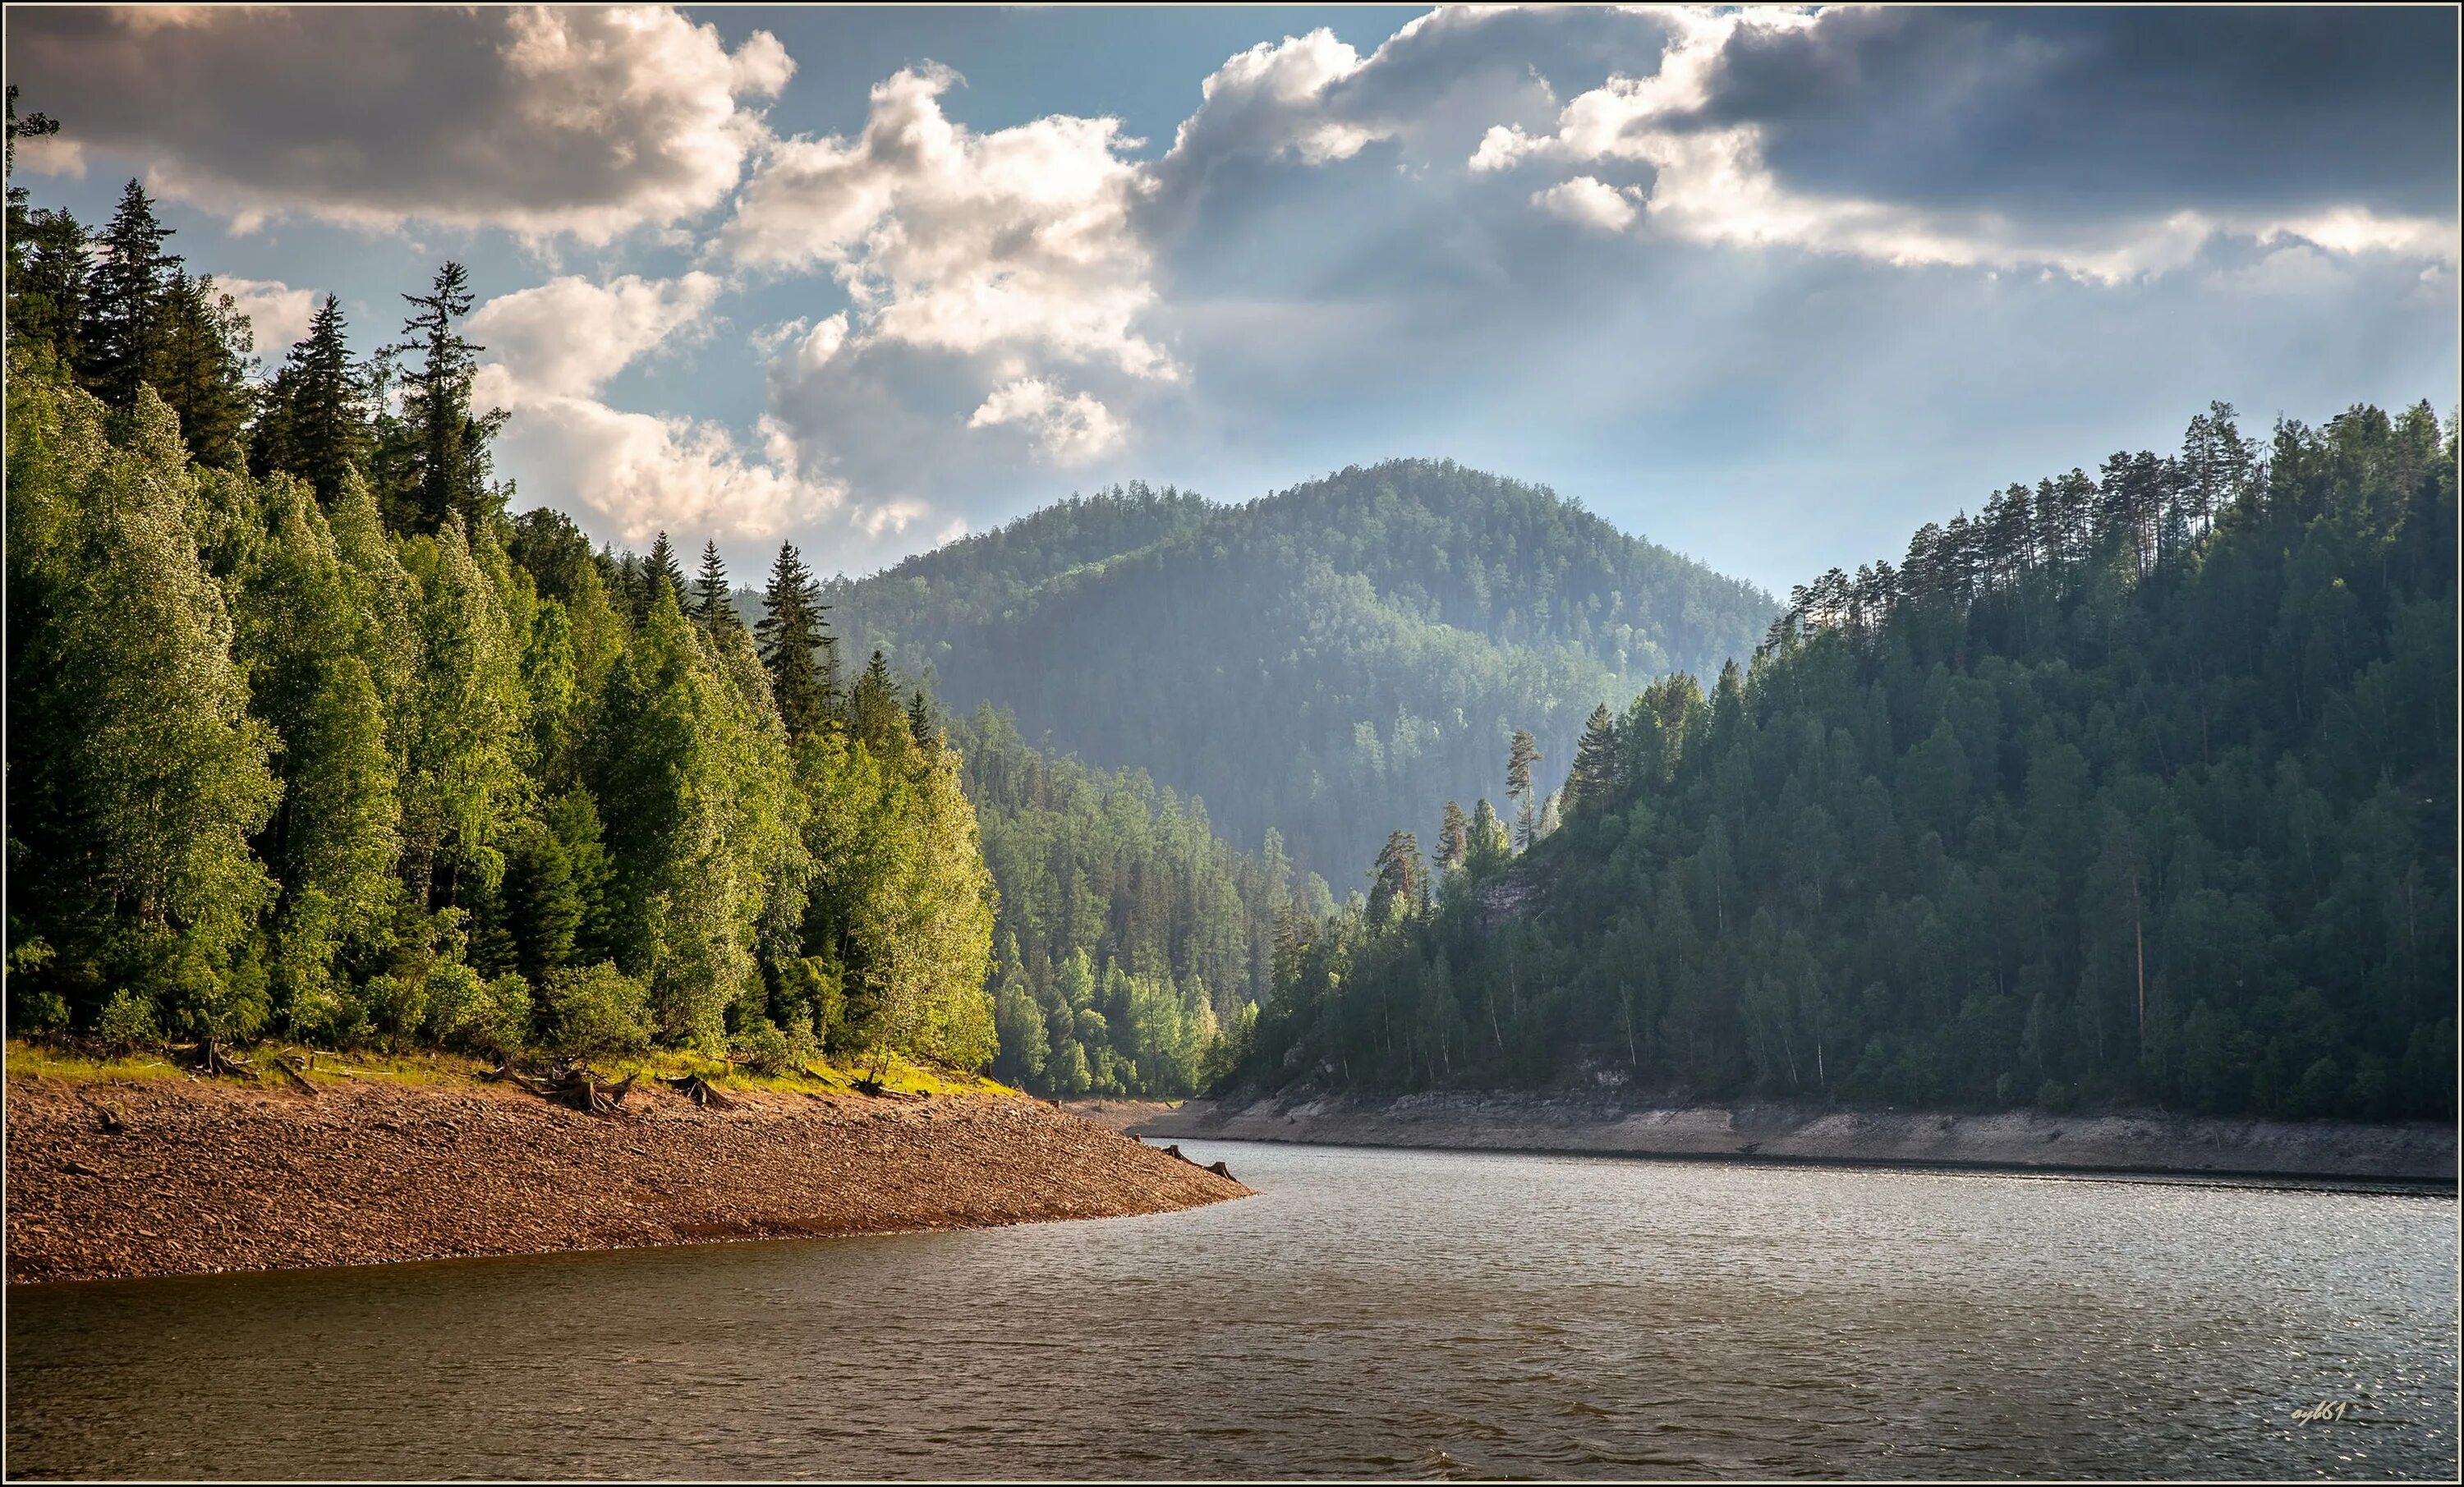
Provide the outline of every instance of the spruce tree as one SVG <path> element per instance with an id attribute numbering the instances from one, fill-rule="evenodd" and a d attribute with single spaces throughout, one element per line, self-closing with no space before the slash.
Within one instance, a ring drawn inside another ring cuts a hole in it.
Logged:
<path id="1" fill-rule="evenodd" d="M 74 368 L 81 364 L 83 321 L 86 316 L 92 271 L 91 244 L 83 227 L 67 211 L 45 209 L 32 213 L 22 233 L 11 230 L 6 318 L 9 345 L 45 350 L 64 367 Z"/>
<path id="2" fill-rule="evenodd" d="M 320 504 L 330 508 L 339 497 L 349 470 L 367 467 L 373 440 L 364 375 L 349 359 L 346 325 L 336 295 L 329 294 L 314 314 L 308 336 L 292 347 L 265 400 L 265 412 L 251 448 L 252 470 L 260 474 L 281 470 L 310 483 Z"/>
<path id="3" fill-rule="evenodd" d="M 879 751 L 891 747 L 896 739 L 909 736 L 907 720 L 898 699 L 896 684 L 889 672 L 885 656 L 876 648 L 850 691 L 848 711 L 850 731 L 869 749 Z"/>
<path id="4" fill-rule="evenodd" d="M 82 380 L 107 405 L 123 411 L 135 407 L 138 390 L 155 371 L 165 337 L 165 308 L 170 272 L 183 260 L 163 251 L 164 241 L 174 233 L 156 219 L 152 202 L 133 178 L 124 189 L 120 206 L 99 240 L 101 257 L 91 277 L 81 330 Z"/>
<path id="5" fill-rule="evenodd" d="M 759 657 L 770 677 L 774 702 L 791 740 L 800 740 L 819 731 L 828 720 L 834 701 L 817 658 L 829 644 L 821 619 L 826 608 L 820 602 L 820 590 L 793 544 L 783 542 L 764 594 L 764 613 L 755 626 Z"/>
<path id="6" fill-rule="evenodd" d="M 724 563 L 713 540 L 707 540 L 697 574 L 692 584 L 692 617 L 706 628 L 715 632 L 724 627 L 741 624 L 733 605 Z"/>
<path id="7" fill-rule="evenodd" d="M 192 278 L 183 271 L 175 273 L 165 295 L 163 343 L 149 378 L 180 422 L 184 442 L 199 464 L 236 468 L 242 461 L 244 432 L 253 400 L 248 380 L 253 339 L 247 318 L 238 313 L 231 295 L 218 293 L 211 277 Z"/>
<path id="8" fill-rule="evenodd" d="M 1563 793 L 1567 810 L 1596 811 L 1605 807 L 1614 794 L 1617 742 L 1613 716 L 1604 702 L 1591 715 L 1580 742 Z"/>
<path id="9" fill-rule="evenodd" d="M 688 588 L 672 545 L 663 529 L 657 534 L 646 560 L 647 604 L 655 605 L 662 586 L 682 610 L 689 601 Z"/>

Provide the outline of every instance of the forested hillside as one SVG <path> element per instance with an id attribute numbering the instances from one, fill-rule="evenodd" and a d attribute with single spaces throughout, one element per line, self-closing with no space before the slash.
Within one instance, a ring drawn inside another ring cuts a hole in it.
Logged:
<path id="1" fill-rule="evenodd" d="M 10 192 L 7 434 L 9 1018 L 12 1032 L 69 1031 L 122 1047 L 176 1037 L 212 1044 L 271 1032 L 335 1046 L 375 1042 L 606 1055 L 660 1041 L 783 1068 L 826 1050 L 878 1065 L 893 1053 L 973 1069 L 992 1059 L 992 893 L 955 755 L 928 724 L 929 704 L 877 664 L 840 687 L 811 578 L 783 549 L 754 629 L 734 610 L 715 551 L 689 586 L 664 540 L 645 558 L 598 552 L 555 512 L 508 518 L 489 450 L 502 415 L 471 405 L 476 352 L 458 329 L 473 294 L 458 264 L 409 301 L 403 344 L 363 361 L 331 296 L 271 380 L 252 380 L 247 321 L 165 247 L 170 234 L 134 181 L 100 234 Z"/>
<path id="2" fill-rule="evenodd" d="M 962 779 L 983 823 L 983 850 L 1001 889 L 995 969 L 1001 1076 L 1047 1094 L 1189 1095 L 1219 1075 L 1269 990 L 1276 924 L 1292 913 L 1320 918 L 1335 908 L 1326 883 L 1309 873 L 1295 886 L 1278 837 L 1270 829 L 1263 854 L 1239 854 L 1213 833 L 1205 809 L 1133 771 L 1102 772 L 1027 748 L 1005 717 L 984 708 L 950 735 L 964 760 Z"/>
<path id="3" fill-rule="evenodd" d="M 1567 787 L 1562 829 L 1519 857 L 1489 822 L 1447 831 L 1433 883 L 1414 839 L 1392 837 L 1370 906 L 1324 919 L 1284 962 L 1237 1082 L 1380 1088 L 1629 1082 L 1658 1090 L 1973 1106 L 2136 1100 L 2216 1113 L 2451 1118 L 2456 1048 L 2456 433 L 2425 404 L 2394 415 L 2358 406 L 2318 428 L 2280 423 L 2268 444 L 2246 441 L 2223 405 L 2194 420 L 2178 455 L 2129 454 L 1995 496 L 1980 514 L 1920 530 L 1899 568 L 1882 561 L 1801 588 L 1747 671 L 1724 667 L 1709 693 L 1681 675 L 1593 718 Z"/>
<path id="4" fill-rule="evenodd" d="M 1013 713 L 1023 735 L 1106 766 L 1131 766 L 1206 802 L 1217 829 L 1251 851 L 1278 829 L 1294 863 L 1348 888 L 1394 822 L 1430 813 L 1446 795 L 1473 793 L 1503 766 L 1510 732 L 1528 728 L 1539 740 L 1541 794 L 1562 776 L 1584 719 L 1595 704 L 1675 668 L 1706 668 L 1749 650 L 1778 606 L 1757 591 L 1631 536 L 1550 492 L 1441 462 L 1397 461 L 1331 477 L 1233 508 L 1137 486 L 1073 500 L 829 591 L 834 620 L 857 649 L 880 648 L 960 709 L 985 699 Z"/>

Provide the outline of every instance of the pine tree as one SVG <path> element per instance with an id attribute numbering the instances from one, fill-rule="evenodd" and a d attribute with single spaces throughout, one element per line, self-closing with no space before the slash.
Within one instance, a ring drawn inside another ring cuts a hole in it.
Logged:
<path id="1" fill-rule="evenodd" d="M 1506 827 L 1486 798 L 1482 798 L 1476 803 L 1469 828 L 1469 840 L 1466 863 L 1476 872 L 1487 870 L 1509 856 L 1510 849 Z"/>
<path id="2" fill-rule="evenodd" d="M 1396 917 L 1408 915 L 1418 908 L 1422 897 L 1422 861 L 1415 833 L 1405 830 L 1392 831 L 1372 871 L 1373 886 L 1369 900 L 1369 917 L 1372 924 L 1383 925 Z"/>
<path id="3" fill-rule="evenodd" d="M 792 543 L 782 543 L 764 594 L 764 612 L 755 627 L 761 661 L 770 677 L 773 699 L 791 741 L 799 741 L 822 730 L 835 706 L 825 672 L 816 660 L 830 645 L 824 627 L 820 590 Z"/>
<path id="4" fill-rule="evenodd" d="M 662 589 L 682 608 L 690 601 L 689 591 L 672 545 L 663 529 L 656 536 L 646 560 L 646 605 L 655 606 Z"/>
<path id="5" fill-rule="evenodd" d="M 696 576 L 692 586 L 692 617 L 706 628 L 714 631 L 742 623 L 733 605 L 724 563 L 713 540 L 707 540 Z"/>
<path id="6" fill-rule="evenodd" d="M 908 723 L 911 735 L 919 744 L 929 748 L 937 747 L 938 733 L 930 697 L 923 688 L 917 687 L 913 690 L 908 707 Z"/>
<path id="7" fill-rule="evenodd" d="M 876 753 L 892 748 L 897 741 L 912 738 L 907 726 L 907 719 L 898 699 L 896 684 L 889 672 L 884 654 L 876 648 L 850 691 L 848 710 L 850 729 L 856 738 Z"/>
<path id="8" fill-rule="evenodd" d="M 163 251 L 164 241 L 174 232 L 158 222 L 150 200 L 134 178 L 126 186 L 117 211 L 98 241 L 102 256 L 91 278 L 80 337 L 83 356 L 82 380 L 108 406 L 123 410 L 135 407 L 138 390 L 157 369 L 166 334 L 165 311 L 170 272 L 183 260 Z"/>
<path id="9" fill-rule="evenodd" d="M 1536 823 L 1531 767 L 1542 758 L 1533 736 L 1527 731 L 1518 728 L 1511 734 L 1507 766 L 1507 793 L 1509 799 L 1519 802 L 1515 830 L 1514 845 L 1517 851 L 1527 848 L 1534 838 Z"/>
<path id="10" fill-rule="evenodd" d="M 1455 800 L 1447 800 L 1442 812 L 1440 837 L 1439 864 L 1441 871 L 1450 872 L 1464 866 L 1469 847 L 1469 821 L 1460 805 Z"/>
<path id="11" fill-rule="evenodd" d="M 478 352 L 486 348 L 464 339 L 456 326 L 473 306 L 473 296 L 464 266 L 450 260 L 438 270 L 428 295 L 404 295 L 415 312 L 405 320 L 405 341 L 385 349 L 385 359 L 415 352 L 420 360 L 403 373 L 403 415 L 385 452 L 392 520 L 407 530 L 432 534 L 456 515 L 473 535 L 499 514 L 505 494 L 490 485 L 490 442 L 509 416 L 500 408 L 477 415 L 470 405 Z"/>
<path id="12" fill-rule="evenodd" d="M 1606 808 L 1614 795 L 1617 747 L 1613 716 L 1604 702 L 1591 715 L 1580 742 L 1563 794 L 1568 811 L 1595 812 Z"/>
<path id="13" fill-rule="evenodd" d="M 250 449 L 252 471 L 261 475 L 280 470 L 309 482 L 321 505 L 332 507 L 351 470 L 364 471 L 372 454 L 373 437 L 364 375 L 349 359 L 347 328 L 337 297 L 329 293 L 314 314 L 308 336 L 292 347 L 265 398 L 265 411 Z"/>
<path id="14" fill-rule="evenodd" d="M 175 273 L 165 294 L 163 344 L 149 378 L 180 421 L 184 441 L 198 463 L 233 468 L 242 462 L 244 431 L 253 402 L 248 380 L 253 340 L 250 326 L 231 295 L 217 293 L 212 277 L 192 278 L 183 271 Z"/>
<path id="15" fill-rule="evenodd" d="M 33 211 L 22 233 L 12 230 L 9 245 L 11 256 L 7 301 L 7 327 L 9 345 L 45 350 L 66 368 L 81 365 L 84 323 L 87 315 L 92 271 L 91 244 L 84 228 L 65 210 Z"/>

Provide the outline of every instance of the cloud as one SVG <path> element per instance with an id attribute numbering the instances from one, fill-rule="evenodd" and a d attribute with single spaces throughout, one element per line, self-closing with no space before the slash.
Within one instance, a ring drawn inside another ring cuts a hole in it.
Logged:
<path id="1" fill-rule="evenodd" d="M 627 274 L 601 285 L 578 276 L 566 276 L 491 299 L 471 316 L 465 333 L 487 349 L 495 397 L 515 406 L 546 398 L 591 396 L 635 360 L 658 349 L 679 332 L 700 329 L 720 290 L 718 279 L 698 271 L 672 280 L 655 281 Z"/>
<path id="2" fill-rule="evenodd" d="M 1131 207 L 1143 183 L 1116 120 L 1054 116 L 983 134 L 948 120 L 938 98 L 960 79 L 946 68 L 905 69 L 871 89 L 869 119 L 857 140 L 799 138 L 776 142 L 762 157 L 715 245 L 716 254 L 740 267 L 778 270 L 827 267 L 846 288 L 857 313 L 850 346 L 895 343 L 957 354 L 1007 353 L 1109 364 L 1133 377 L 1172 380 L 1180 370 L 1135 324 L 1155 301 L 1150 254 L 1130 225 Z"/>
<path id="3" fill-rule="evenodd" d="M 1033 430 L 1041 448 L 1059 466 L 1081 466 L 1120 448 L 1124 441 L 1122 426 L 1102 403 L 1084 393 L 1066 396 L 1049 383 L 1038 378 L 1022 378 L 996 390 L 973 412 L 967 426 L 977 428 L 1022 423 Z"/>
<path id="4" fill-rule="evenodd" d="M 706 420 L 620 410 L 600 400 L 600 392 L 626 367 L 702 331 L 721 285 L 709 273 L 690 273 L 671 281 L 626 275 L 602 284 L 570 275 L 491 299 L 470 316 L 466 332 L 487 349 L 473 392 L 479 406 L 503 405 L 514 414 L 506 437 L 508 462 L 533 472 L 525 494 L 598 519 L 592 525 L 621 541 L 639 546 L 660 530 L 732 540 L 765 539 L 820 520 L 847 502 L 844 483 L 806 475 L 793 440 L 778 425 L 763 423 L 763 451 L 751 454 L 725 426 Z"/>
<path id="5" fill-rule="evenodd" d="M 805 478 L 774 429 L 764 426 L 765 455 L 749 455 L 727 429 L 708 421 L 618 410 L 588 398 L 551 396 L 521 405 L 505 437 L 507 457 L 528 470 L 550 471 L 551 479 L 525 484 L 525 497 L 597 517 L 588 526 L 637 548 L 660 531 L 729 540 L 763 540 L 820 522 L 846 503 L 847 492 L 837 482 Z"/>
<path id="6" fill-rule="evenodd" d="M 1578 176 L 1532 194 L 1531 205 L 1573 223 L 1611 232 L 1620 231 L 1629 227 L 1639 213 L 1634 200 L 1643 194 L 1634 186 L 1620 190 L 1590 176 Z"/>
<path id="7" fill-rule="evenodd" d="M 244 230 L 273 217 L 298 216 L 385 231 L 416 223 L 505 229 L 535 240 L 565 235 L 588 245 L 693 218 L 719 205 L 739 181 L 746 157 L 765 132 L 754 101 L 777 96 L 794 70 L 778 39 L 759 31 L 731 54 L 715 30 L 665 8 L 66 8 L 11 12 L 9 76 L 36 94 L 77 151 L 109 150 L 143 159 L 157 191 L 227 216 Z"/>
<path id="8" fill-rule="evenodd" d="M 1755 127 L 1767 165 L 1794 191 L 1891 201 L 1936 209 L 1991 209 L 2018 218 L 2143 219 L 2189 207 L 2216 215 L 2275 214 L 2339 202 L 2395 217 L 2447 217 L 2454 211 L 2456 35 L 2453 13 L 2433 8 L 1833 8 L 1798 23 L 1768 15 L 1718 36 L 1698 104 L 1669 121 L 1677 128 Z"/>
<path id="9" fill-rule="evenodd" d="M 1329 96 L 1333 86 L 1357 74 L 1364 65 L 1356 51 L 1322 27 L 1302 36 L 1259 44 L 1226 61 L 1201 83 L 1202 106 L 1178 127 L 1171 155 L 1180 161 L 1246 152 L 1271 159 L 1287 153 L 1311 165 L 1349 159 L 1371 141 L 1391 135 L 1393 127 L 1342 116 Z"/>
<path id="10" fill-rule="evenodd" d="M 1686 11 L 1671 16 L 1669 45 L 1648 76 L 1618 75 L 1566 103 L 1551 132 L 1534 135 L 1511 124 L 1492 127 L 1465 164 L 1475 173 L 1501 172 L 1528 164 L 1619 163 L 1650 169 L 1654 180 L 1639 226 L 1663 237 L 1699 244 L 1746 247 L 1778 246 L 1855 255 L 1899 265 L 2006 268 L 2045 265 L 2103 283 L 2183 268 L 2219 231 L 2256 237 L 2327 231 L 2354 249 L 2454 252 L 2454 232 L 2439 222 L 2382 215 L 2361 206 L 2324 202 L 2313 214 L 2260 213 L 2233 207 L 2231 190 L 2192 191 L 2137 213 L 2014 212 L 1991 196 L 1916 201 L 1808 190 L 1787 181 L 1770 163 L 1765 124 L 1723 94 L 1739 55 L 1761 56 L 1824 25 L 1832 13 L 1754 11 L 1720 13 Z M 1563 214 L 1576 198 L 1556 196 L 1554 186 L 1534 194 L 1533 203 Z M 1931 130 L 1956 136 L 1941 118 L 1939 92 Z M 1596 192 L 1579 198 L 1600 206 Z"/>
<path id="11" fill-rule="evenodd" d="M 216 289 L 231 296 L 237 309 L 250 319 L 256 354 L 269 367 L 278 363 L 287 354 L 290 346 L 306 337 L 320 295 L 312 290 L 295 289 L 279 281 L 216 275 Z"/>

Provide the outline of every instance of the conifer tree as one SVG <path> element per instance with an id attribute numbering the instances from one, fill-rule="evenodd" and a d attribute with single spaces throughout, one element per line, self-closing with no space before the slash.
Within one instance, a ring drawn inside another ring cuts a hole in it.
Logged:
<path id="1" fill-rule="evenodd" d="M 910 738 L 906 717 L 897 695 L 897 686 L 889 671 L 884 654 L 876 649 L 850 690 L 848 712 L 849 731 L 867 747 L 877 752 L 892 748 L 897 740 Z"/>
<path id="2" fill-rule="evenodd" d="M 646 605 L 655 606 L 662 589 L 683 610 L 691 601 L 691 596 L 673 547 L 666 532 L 662 530 L 656 536 L 646 560 Z"/>
<path id="3" fill-rule="evenodd" d="M 1516 728 L 1510 738 L 1507 776 L 1508 798 L 1519 803 L 1515 831 L 1514 848 L 1519 851 L 1528 847 L 1533 839 L 1536 825 L 1531 767 L 1542 758 L 1533 736 L 1527 731 Z"/>
<path id="4" fill-rule="evenodd" d="M 19 138 L 40 138 L 58 134 L 60 123 L 38 111 L 21 120 L 16 114 L 17 85 L 7 87 L 6 138 L 6 317 L 9 343 L 13 346 L 46 347 L 75 365 L 75 332 L 82 302 L 87 255 L 85 233 L 67 213 L 58 211 L 28 212 L 28 190 L 13 182 L 14 146 Z"/>
<path id="5" fill-rule="evenodd" d="M 741 625 L 734 607 L 724 563 L 713 540 L 707 540 L 697 574 L 692 585 L 692 617 L 704 627 L 714 631 L 726 626 Z"/>
<path id="6" fill-rule="evenodd" d="M 1617 748 L 1614 719 L 1605 702 L 1592 713 L 1581 739 L 1563 793 L 1565 809 L 1593 812 L 1604 809 L 1615 791 Z"/>
<path id="7" fill-rule="evenodd" d="M 373 437 L 364 375 L 349 358 L 346 324 L 336 295 L 328 294 L 313 315 L 308 336 L 292 347 L 265 398 L 265 409 L 250 449 L 252 470 L 261 475 L 280 470 L 309 482 L 321 505 L 331 507 L 339 498 L 350 470 L 364 470 L 371 457 Z"/>
<path id="8" fill-rule="evenodd" d="M 755 627 L 760 659 L 770 678 L 774 702 L 791 741 L 799 741 L 820 731 L 828 720 L 834 702 L 819 655 L 830 645 L 822 619 L 826 607 L 820 601 L 820 590 L 793 544 L 783 542 L 764 593 L 764 611 Z"/>
<path id="9" fill-rule="evenodd" d="M 497 515 L 505 497 L 489 481 L 492 456 L 488 446 L 508 416 L 501 408 L 476 414 L 471 403 L 477 353 L 485 348 L 464 339 L 457 326 L 473 308 L 473 296 L 464 266 L 450 260 L 439 269 L 427 295 L 404 295 L 414 311 L 405 321 L 405 341 L 385 349 L 385 359 L 414 353 L 418 360 L 400 374 L 404 383 L 403 413 L 385 450 L 392 520 L 408 531 L 438 532 L 449 517 L 458 517 L 471 534 Z"/>
<path id="10" fill-rule="evenodd" d="M 152 201 L 134 178 L 126 185 L 118 209 L 98 241 L 101 257 L 92 275 L 80 333 L 83 381 L 108 406 L 124 410 L 135 407 L 138 390 L 155 371 L 166 339 L 165 307 L 170 272 L 183 260 L 164 251 L 164 241 L 174 233 L 155 217 Z"/>
<path id="11" fill-rule="evenodd" d="M 1464 866 L 1469 847 L 1469 821 L 1457 801 L 1447 800 L 1441 816 L 1438 864 L 1441 872 L 1450 872 Z"/>
<path id="12" fill-rule="evenodd" d="M 253 346 L 252 329 L 231 295 L 219 293 L 211 277 L 193 278 L 184 271 L 175 272 L 165 294 L 162 344 L 149 379 L 179 420 L 185 444 L 199 464 L 231 467 L 241 464 L 244 431 L 252 403 L 248 378 Z"/>
<path id="13" fill-rule="evenodd" d="M 1511 854 L 1506 826 L 1485 798 L 1476 802 L 1470 824 L 1466 864 L 1476 872 L 1487 871 Z"/>
<path id="14" fill-rule="evenodd" d="M 1392 832 L 1372 871 L 1373 886 L 1368 903 L 1370 923 L 1382 926 L 1392 918 L 1410 914 L 1419 908 L 1422 895 L 1422 861 L 1415 834 L 1405 829 Z"/>

